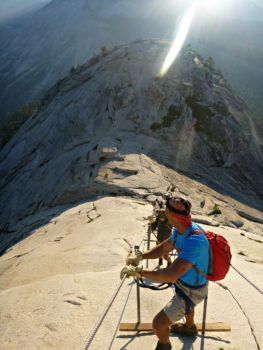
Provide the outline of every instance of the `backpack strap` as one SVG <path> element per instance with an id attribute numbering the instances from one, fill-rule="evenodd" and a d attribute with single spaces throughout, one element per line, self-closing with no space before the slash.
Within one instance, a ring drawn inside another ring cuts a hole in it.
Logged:
<path id="1" fill-rule="evenodd" d="M 213 273 L 209 270 L 211 270 L 211 266 L 213 266 L 213 259 L 212 252 L 210 244 L 209 245 L 209 259 L 208 270 L 208 274 L 205 273 L 196 267 L 196 265 L 193 265 L 192 269 L 193 268 L 197 274 L 200 274 L 207 279 L 207 275 Z M 194 234 L 204 234 L 206 233 L 204 229 L 202 229 L 198 224 L 198 229 L 192 229 L 189 234 L 189 235 Z"/>
<path id="2" fill-rule="evenodd" d="M 200 274 L 207 279 L 207 274 L 206 274 L 202 271 L 197 268 L 196 265 L 192 265 L 194 266 L 192 268 L 197 272 L 195 273 Z"/>

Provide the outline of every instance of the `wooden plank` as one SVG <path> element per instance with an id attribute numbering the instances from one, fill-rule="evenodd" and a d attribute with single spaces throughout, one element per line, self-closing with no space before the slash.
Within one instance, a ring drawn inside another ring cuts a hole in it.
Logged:
<path id="1" fill-rule="evenodd" d="M 120 323 L 119 330 L 120 331 L 148 331 L 152 332 L 153 331 L 151 323 Z M 231 331 L 231 326 L 228 324 L 221 322 L 217 322 L 215 323 L 206 323 L 205 331 L 210 332 L 227 332 Z M 196 324 L 198 331 L 202 331 L 202 323 L 198 323 Z"/>

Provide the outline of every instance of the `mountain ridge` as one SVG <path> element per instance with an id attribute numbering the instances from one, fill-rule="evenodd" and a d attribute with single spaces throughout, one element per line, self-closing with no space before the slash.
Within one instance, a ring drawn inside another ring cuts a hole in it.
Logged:
<path id="1" fill-rule="evenodd" d="M 166 77 L 158 79 L 158 73 L 166 53 L 169 49 L 169 43 L 155 40 L 138 40 L 128 45 L 120 45 L 93 58 L 82 67 L 78 67 L 49 91 L 38 113 L 28 120 L 0 153 L 1 194 L 0 201 L 2 232 L 14 231 L 21 220 L 46 208 L 66 204 L 96 196 L 111 194 L 137 197 L 155 195 L 165 191 L 170 181 L 162 179 L 163 166 L 182 172 L 215 189 L 225 195 L 258 209 L 262 208 L 261 188 L 262 148 L 245 104 L 236 96 L 222 74 L 209 62 L 203 61 L 201 57 L 188 46 L 183 50 Z"/>
<path id="2" fill-rule="evenodd" d="M 115 1 L 108 3 L 98 3 L 91 1 L 77 0 L 72 7 L 71 1 L 53 1 L 40 10 L 6 41 L 4 33 L 0 45 L 5 48 L 0 56 L 1 94 L 1 105 L 0 116 L 2 121 L 20 106 L 39 98 L 50 86 L 67 74 L 71 67 L 83 63 L 103 46 L 111 46 L 143 37 L 160 37 L 172 39 L 176 21 L 180 13 L 170 11 L 156 2 L 145 2 L 140 10 L 139 2 Z M 258 62 L 247 58 L 247 53 L 237 49 L 234 54 L 229 48 L 227 57 L 222 56 L 222 45 L 211 51 L 212 43 L 219 37 L 225 37 L 229 41 L 232 31 L 230 26 L 225 34 L 223 26 L 217 33 L 213 35 L 214 23 L 208 25 L 207 19 L 197 17 L 190 33 L 190 41 L 196 42 L 196 49 L 206 55 L 212 55 L 230 78 L 231 82 L 236 81 L 236 85 L 240 84 L 247 87 L 260 95 L 261 79 L 260 61 Z M 261 28 L 259 24 L 255 34 L 251 33 L 244 46 L 256 37 L 261 37 Z M 203 45 L 203 38 L 210 32 L 207 45 Z M 261 56 L 260 48 L 257 52 L 251 51 L 250 55 Z M 235 55 L 243 59 L 235 65 Z M 242 41 L 244 37 L 239 35 L 234 42 Z M 253 69 L 247 69 L 247 65 L 252 62 Z M 200 33 L 200 37 L 195 38 L 195 32 Z M 231 64 L 230 68 L 226 63 L 226 58 Z M 237 28 L 236 33 L 242 28 L 243 24 Z M 251 28 L 250 24 L 245 27 Z"/>

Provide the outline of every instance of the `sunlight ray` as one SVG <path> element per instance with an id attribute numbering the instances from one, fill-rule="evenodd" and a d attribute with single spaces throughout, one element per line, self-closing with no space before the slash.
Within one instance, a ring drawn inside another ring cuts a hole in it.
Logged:
<path id="1" fill-rule="evenodd" d="M 166 57 L 159 73 L 159 76 L 162 77 L 166 74 L 180 51 L 184 43 L 188 33 L 197 8 L 197 2 L 195 2 L 186 13 L 183 17 L 179 25 L 179 29 L 178 30 L 174 41 Z"/>

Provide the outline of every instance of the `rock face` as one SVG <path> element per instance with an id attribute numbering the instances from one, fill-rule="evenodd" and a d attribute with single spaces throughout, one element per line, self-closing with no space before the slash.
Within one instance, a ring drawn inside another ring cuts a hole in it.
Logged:
<path id="1" fill-rule="evenodd" d="M 188 46 L 183 50 L 167 75 L 163 79 L 158 78 L 158 73 L 170 43 L 151 40 L 139 40 L 127 45 L 119 46 L 94 58 L 75 70 L 52 88 L 43 100 L 41 110 L 23 125 L 15 136 L 0 152 L 0 197 L 1 229 L 6 243 L 17 235 L 17 226 L 24 218 L 48 207 L 67 204 L 93 196 L 116 195 L 126 195 L 146 198 L 152 194 L 157 195 L 166 191 L 171 184 L 171 177 L 167 168 L 176 169 L 215 189 L 225 195 L 229 195 L 245 203 L 251 203 L 256 208 L 261 208 L 262 180 L 262 148 L 244 103 L 234 93 L 222 75 L 210 62 L 206 62 Z M 182 176 L 174 174 L 173 184 Z"/>
<path id="2" fill-rule="evenodd" d="M 120 282 L 119 275 L 128 252 L 127 240 L 133 245 L 142 243 L 140 249 L 145 250 L 147 246 L 147 231 L 148 221 L 143 219 L 152 213 L 152 206 L 144 202 L 131 198 L 109 197 L 83 203 L 67 209 L 60 213 L 57 207 L 56 219 L 40 226 L 33 234 L 14 246 L 0 258 L 0 302 L 1 306 L 0 341 L 0 349 L 31 350 L 83 349 L 86 339 L 101 316 Z M 207 322 L 223 322 L 231 325 L 231 332 L 214 332 L 205 338 L 205 349 L 216 350 L 221 349 L 223 340 L 225 349 L 244 349 L 257 350 L 262 348 L 263 340 L 262 328 L 263 314 L 257 311 L 263 308 L 263 301 L 258 291 L 231 268 L 226 278 L 218 284 L 211 282 L 209 286 L 209 296 L 207 314 Z M 122 313 L 122 322 L 136 322 L 136 285 L 129 278 L 123 285 L 92 343 L 90 349 L 127 349 L 131 350 L 146 349 L 154 349 L 156 345 L 156 336 L 151 332 L 138 337 L 125 332 L 115 332 Z M 234 266 L 252 281 L 257 286 L 262 289 L 262 236 L 260 243 L 256 235 L 235 229 L 204 226 L 208 230 L 212 230 L 225 236 L 231 245 Z M 142 322 L 150 322 L 172 297 L 173 292 L 170 288 L 160 292 L 141 290 L 141 308 Z M 193 345 L 193 337 L 178 338 L 172 335 L 171 340 L 174 349 L 190 349 Z M 195 314 L 195 322 L 202 322 L 203 304 L 198 305 Z M 199 335 L 194 341 L 194 349 L 201 349 L 204 345 L 203 338 Z M 149 268 L 156 267 L 158 260 L 149 261 Z M 49 209 L 46 213 L 41 213 L 45 219 L 53 209 Z M 132 335 L 133 341 L 126 345 Z M 151 242 L 151 247 L 155 247 L 155 242 Z M 90 223 L 89 217 L 94 218 Z"/>
<path id="3" fill-rule="evenodd" d="M 138 13 L 141 1 L 137 0 L 132 2 L 119 0 L 102 1 L 90 0 L 53 0 L 46 6 L 18 26 L 17 30 L 7 37 L 5 28 L 0 29 L 0 74 L 1 78 L 0 85 L 0 118 L 3 119 L 23 105 L 38 98 L 60 78 L 66 75 L 72 67 L 84 62 L 103 46 L 115 44 L 142 36 L 143 32 L 136 30 L 137 36 L 132 37 L 129 35 L 131 23 L 129 29 L 125 27 L 128 21 L 132 22 L 130 16 L 137 16 L 142 17 L 144 12 Z"/>
<path id="4" fill-rule="evenodd" d="M 262 204 L 260 197 L 261 147 L 245 106 L 210 62 L 204 62 L 200 56 L 190 48 L 185 48 L 165 78 L 157 78 L 159 69 L 169 47 L 167 43 L 156 41 L 138 41 L 103 53 L 77 69 L 53 87 L 43 100 L 41 110 L 23 125 L 15 136 L 0 152 L 0 209 L 1 215 L 0 252 L 6 251 L 0 258 L 0 301 L 1 307 L 0 348 L 16 350 L 41 349 L 80 349 L 120 282 L 119 274 L 128 252 L 127 242 L 147 250 L 148 220 L 152 213 L 151 202 L 168 190 L 191 198 L 194 220 L 210 225 L 204 228 L 224 235 L 230 243 L 235 266 L 257 286 L 262 289 L 262 236 L 262 222 L 259 211 L 249 208 L 235 199 L 259 208 Z M 223 334 L 223 342 L 237 349 L 259 350 L 263 340 L 262 329 L 263 315 L 257 312 L 262 306 L 258 291 L 231 269 L 223 283 L 210 283 L 207 322 L 224 322 L 232 325 L 232 331 Z M 127 341 L 127 334 L 117 335 L 117 327 L 122 313 L 123 322 L 135 322 L 136 286 L 128 280 L 124 284 L 94 340 L 92 345 L 94 349 L 120 349 L 128 346 L 130 350 L 152 348 L 156 345 L 156 338 L 153 334 Z M 142 322 L 150 322 L 158 311 L 171 299 L 171 289 L 150 296 L 145 289 L 141 294 Z M 205 339 L 205 347 L 214 350 L 222 347 L 222 332 Z M 196 322 L 202 322 L 202 303 L 196 309 Z M 191 349 L 193 340 L 189 337 L 183 341 L 183 347 Z M 181 348 L 183 340 L 172 337 L 173 346 Z M 208 216 L 215 204 L 223 213 Z M 195 346 L 203 348 L 204 338 L 196 337 Z M 156 268 L 156 261 L 150 261 L 150 268 Z"/>

